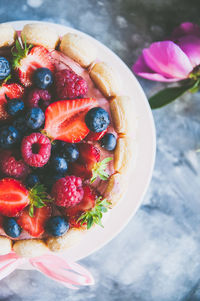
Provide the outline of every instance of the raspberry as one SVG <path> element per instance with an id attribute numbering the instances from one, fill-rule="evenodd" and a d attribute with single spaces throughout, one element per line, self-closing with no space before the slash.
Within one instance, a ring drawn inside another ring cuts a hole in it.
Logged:
<path id="1" fill-rule="evenodd" d="M 1 153 L 0 166 L 1 172 L 5 175 L 3 176 L 12 177 L 18 179 L 25 179 L 29 172 L 30 172 L 29 168 L 24 162 L 22 159 L 18 160 L 17 161 L 12 151 L 11 151 L 8 150 Z"/>
<path id="2" fill-rule="evenodd" d="M 29 92 L 26 102 L 26 104 L 29 108 L 36 107 L 41 107 L 44 111 L 51 102 L 52 100 L 52 97 L 48 90 L 36 89 L 34 89 Z"/>
<path id="3" fill-rule="evenodd" d="M 52 189 L 52 197 L 54 197 L 56 205 L 68 208 L 77 205 L 82 200 L 84 192 L 82 186 L 82 182 L 81 178 L 73 176 L 67 176 L 65 177 L 60 179 L 55 182 Z"/>
<path id="4" fill-rule="evenodd" d="M 65 69 L 60 71 L 56 72 L 55 77 L 56 89 L 58 98 L 61 100 L 66 99 L 73 99 L 83 97 L 87 92 L 87 84 L 85 80 L 80 76 L 71 70 L 67 69 Z"/>
<path id="5" fill-rule="evenodd" d="M 40 133 L 32 133 L 31 135 L 24 137 L 21 147 L 22 156 L 25 162 L 29 165 L 35 167 L 41 167 L 45 165 L 48 161 L 50 157 L 51 149 L 51 143 L 49 139 L 44 135 Z"/>

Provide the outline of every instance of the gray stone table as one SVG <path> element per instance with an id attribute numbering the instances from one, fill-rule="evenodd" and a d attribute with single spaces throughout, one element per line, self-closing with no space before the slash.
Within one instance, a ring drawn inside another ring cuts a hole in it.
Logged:
<path id="1" fill-rule="evenodd" d="M 96 280 L 96 286 L 83 288 L 78 291 L 71 291 L 35 272 L 17 271 L 1 282 L 0 289 L 0 300 L 31 301 L 57 300 L 68 301 L 92 300 L 101 301 L 105 300 L 122 301 L 194 301 L 200 300 L 200 155 L 195 151 L 200 145 L 200 94 L 186 95 L 172 104 L 162 109 L 153 112 L 157 131 L 157 157 L 152 181 L 147 194 L 138 212 L 128 225 L 119 235 L 103 248 L 80 262 L 90 269 Z M 120 56 L 130 67 L 144 47 L 153 41 L 161 39 L 169 35 L 172 29 L 182 22 L 187 21 L 199 22 L 200 1 L 196 0 L 109 0 L 96 1 L 92 0 L 12 0 L 8 1 L 0 0 L 0 18 L 1 22 L 13 20 L 25 20 L 29 19 L 50 21 L 67 25 L 81 30 L 91 35 L 104 43 Z M 161 89 L 164 85 L 139 79 L 148 96 Z"/>

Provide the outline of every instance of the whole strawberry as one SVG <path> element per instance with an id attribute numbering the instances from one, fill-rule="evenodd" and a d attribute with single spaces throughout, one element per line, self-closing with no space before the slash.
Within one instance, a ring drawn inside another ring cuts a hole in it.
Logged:
<path id="1" fill-rule="evenodd" d="M 57 180 L 53 186 L 51 194 L 55 201 L 55 205 L 63 207 L 68 208 L 76 205 L 81 202 L 84 192 L 82 186 L 82 182 L 81 178 L 73 176 L 67 176 L 58 180 Z"/>
<path id="2" fill-rule="evenodd" d="M 65 69 L 55 73 L 55 80 L 57 95 L 58 99 L 72 99 L 84 97 L 86 94 L 88 89 L 87 86 L 87 82 L 80 76 L 76 74 L 76 73 L 69 69 Z"/>

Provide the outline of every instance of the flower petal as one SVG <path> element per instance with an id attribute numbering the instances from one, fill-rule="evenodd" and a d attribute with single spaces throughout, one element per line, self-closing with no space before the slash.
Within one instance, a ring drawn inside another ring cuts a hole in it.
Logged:
<path id="1" fill-rule="evenodd" d="M 194 67 L 200 64 L 200 37 L 192 36 L 184 36 L 178 40 L 178 44 L 180 48 L 185 52 L 188 57 L 193 67 Z"/>
<path id="2" fill-rule="evenodd" d="M 153 73 L 153 71 L 147 66 L 145 61 L 143 55 L 141 55 L 136 62 L 132 67 L 133 72 L 142 77 L 147 79 L 156 81 L 165 82 L 172 82 L 177 81 L 180 79 L 171 78 L 167 78 L 162 75 L 161 75 L 157 73 Z"/>
<path id="3" fill-rule="evenodd" d="M 172 34 L 172 40 L 175 40 L 180 38 L 181 37 L 189 35 L 199 36 L 200 38 L 200 27 L 196 24 L 190 23 L 192 22 L 187 22 L 183 23 L 179 26 L 175 28 Z"/>
<path id="4" fill-rule="evenodd" d="M 148 67 L 152 69 L 153 71 L 162 75 L 168 78 L 176 78 L 180 80 L 186 78 L 193 68 L 186 54 L 182 51 L 178 45 L 171 41 L 165 41 L 161 42 L 156 42 L 152 44 L 148 49 L 144 49 L 143 52 L 144 59 Z"/>

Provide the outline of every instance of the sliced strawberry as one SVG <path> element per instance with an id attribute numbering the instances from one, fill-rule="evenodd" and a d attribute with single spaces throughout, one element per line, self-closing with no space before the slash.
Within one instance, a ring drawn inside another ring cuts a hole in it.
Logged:
<path id="1" fill-rule="evenodd" d="M 55 139 L 62 140 L 71 143 L 76 143 L 81 141 L 89 133 L 89 129 L 87 127 L 85 123 L 85 116 L 88 111 L 92 108 L 98 105 L 96 99 L 92 98 L 84 98 L 86 99 L 64 100 L 60 101 L 50 104 L 47 108 L 45 112 L 45 127 L 44 129 L 50 138 Z"/>
<path id="2" fill-rule="evenodd" d="M 16 83 L 11 83 L 13 84 L 2 84 L 0 87 L 0 120 L 4 120 L 8 118 L 9 116 L 6 110 L 6 105 L 7 101 L 6 96 L 11 99 L 16 98 L 22 98 L 24 94 L 24 88 L 20 85 Z"/>
<path id="3" fill-rule="evenodd" d="M 95 205 L 95 201 L 97 197 L 97 196 L 93 189 L 88 185 L 83 185 L 84 195 L 82 201 L 77 205 L 73 207 L 65 209 L 65 214 L 68 216 L 69 222 L 72 226 L 76 227 L 80 226 L 80 223 L 77 222 L 78 217 L 84 212 L 92 209 Z"/>
<path id="4" fill-rule="evenodd" d="M 88 169 L 86 165 L 84 164 L 79 163 L 75 162 L 73 163 L 71 163 L 70 172 L 73 175 L 80 177 L 84 179 L 90 179 L 92 176 L 92 171 Z"/>
<path id="5" fill-rule="evenodd" d="M 107 133 L 108 129 L 108 128 L 104 130 L 104 131 L 96 133 L 91 131 L 89 133 L 86 137 L 85 140 L 88 141 L 97 141 L 99 140 Z"/>
<path id="6" fill-rule="evenodd" d="M 11 178 L 5 178 L 1 180 L 0 181 L 0 214 L 11 217 L 15 216 L 23 209 L 29 204 L 29 194 L 27 189 L 23 186 L 21 182 Z"/>
<path id="7" fill-rule="evenodd" d="M 34 237 L 38 237 L 43 234 L 45 230 L 45 226 L 46 222 L 51 215 L 51 213 L 52 211 L 50 206 L 44 206 L 46 207 L 39 208 L 35 208 L 34 212 L 34 216 L 32 218 L 29 214 L 29 211 L 27 207 L 22 213 L 17 220 L 18 224 L 22 227 L 22 229 L 29 233 L 30 235 Z"/>
<path id="8" fill-rule="evenodd" d="M 91 144 L 87 143 L 81 143 L 78 145 L 79 153 L 79 162 L 83 163 L 81 164 L 86 164 L 88 169 L 91 170 L 92 170 L 95 164 L 95 163 L 99 162 L 100 158 L 100 151 L 98 148 Z"/>
<path id="9" fill-rule="evenodd" d="M 20 82 L 26 87 L 31 86 L 32 84 L 32 77 L 35 70 L 39 68 L 44 67 L 49 69 L 53 72 L 54 72 L 55 67 L 52 61 L 52 59 L 49 52 L 45 47 L 41 46 L 34 46 L 28 53 L 25 57 L 21 58 L 16 68 L 15 69 L 17 72 Z"/>

